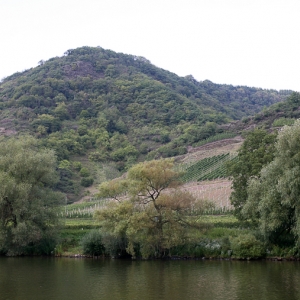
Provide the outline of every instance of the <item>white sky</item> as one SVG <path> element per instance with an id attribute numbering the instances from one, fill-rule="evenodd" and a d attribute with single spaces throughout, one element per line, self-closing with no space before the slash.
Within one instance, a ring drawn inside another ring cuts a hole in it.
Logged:
<path id="1" fill-rule="evenodd" d="M 221 83 L 278 89 L 289 89 L 300 91 L 300 80 L 298 76 L 300 69 L 300 0 L 294 0 L 90 0 L 0 0 L 0 79 L 11 74 L 36 66 L 41 59 L 47 60 L 55 56 L 62 56 L 66 50 L 83 46 L 98 46 L 118 52 L 143 56 L 157 66 L 183 76 L 191 74 L 199 81 L 208 79 L 216 83 Z"/>

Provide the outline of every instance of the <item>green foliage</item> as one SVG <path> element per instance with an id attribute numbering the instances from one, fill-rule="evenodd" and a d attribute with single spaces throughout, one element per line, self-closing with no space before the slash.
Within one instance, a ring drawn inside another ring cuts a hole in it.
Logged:
<path id="1" fill-rule="evenodd" d="M 56 158 L 53 151 L 39 147 L 37 139 L 27 136 L 17 138 L 2 139 L 0 143 L 0 178 L 1 182 L 0 197 L 0 248 L 5 250 L 8 255 L 20 255 L 35 252 L 43 251 L 42 249 L 38 250 L 37 244 L 44 248 L 45 244 L 55 239 L 55 229 L 58 224 L 56 209 L 63 199 L 61 194 L 53 191 L 53 188 L 58 178 L 56 171 Z"/>
<path id="2" fill-rule="evenodd" d="M 85 167 L 82 167 L 80 170 L 80 176 L 83 177 L 88 177 L 90 174 L 89 169 Z"/>
<path id="3" fill-rule="evenodd" d="M 77 171 L 80 171 L 82 167 L 82 166 L 81 162 L 75 161 L 72 163 L 73 168 Z"/>
<path id="4" fill-rule="evenodd" d="M 201 146 L 206 144 L 209 143 L 221 140 L 226 139 L 232 138 L 236 136 L 236 133 L 224 132 L 223 133 L 219 133 L 209 137 L 204 140 L 200 140 L 202 141 L 196 143 L 195 146 Z"/>
<path id="5" fill-rule="evenodd" d="M 103 232 L 102 234 L 102 238 L 103 244 L 105 248 L 105 253 L 115 258 L 121 257 L 128 256 L 126 249 L 127 249 L 128 245 L 128 241 L 125 236 L 119 235 L 113 235 L 107 232 Z"/>
<path id="6" fill-rule="evenodd" d="M 67 226 L 59 231 L 59 242 L 56 246 L 54 250 L 54 254 L 57 255 L 62 255 L 62 254 L 70 249 L 75 248 L 82 248 L 81 246 L 81 242 L 84 237 L 85 236 L 89 233 L 91 229 L 95 229 L 95 226 L 92 226 L 92 228 L 85 228 L 88 226 L 81 225 L 79 229 L 78 226 Z M 78 253 L 78 249 L 77 252 L 75 253 Z"/>
<path id="7" fill-rule="evenodd" d="M 242 259 L 255 258 L 255 259 L 264 257 L 266 255 L 265 248 L 262 242 L 256 239 L 254 235 L 250 234 L 242 234 L 236 237 L 235 237 L 230 240 L 231 244 L 232 251 L 232 255 L 236 258 Z"/>
<path id="8" fill-rule="evenodd" d="M 208 81 L 199 82 L 189 77 L 180 77 L 172 73 L 156 67 L 146 59 L 115 52 L 98 47 L 82 47 L 66 51 L 66 55 L 50 59 L 37 67 L 5 78 L 0 84 L 0 95 L 1 119 L 5 119 L 8 128 L 23 132 L 30 132 L 43 141 L 43 145 L 54 150 L 59 160 L 72 160 L 79 155 L 88 156 L 91 161 L 103 163 L 114 161 L 121 172 L 129 169 L 135 161 L 141 161 L 146 154 L 148 159 L 186 154 L 188 145 L 193 145 L 213 136 L 221 130 L 218 126 L 231 120 L 259 112 L 262 107 L 284 100 L 290 92 L 282 93 L 276 91 L 226 85 L 218 85 Z M 72 194 L 76 189 L 71 180 L 80 181 L 72 176 L 62 190 Z M 292 103 L 296 104 L 295 98 Z"/>
<path id="9" fill-rule="evenodd" d="M 118 200 L 120 197 L 125 196 L 126 192 L 127 188 L 128 190 L 128 185 L 127 181 L 119 178 L 104 182 L 99 186 L 99 192 L 98 196 L 106 198 L 112 198 L 116 200 Z"/>
<path id="10" fill-rule="evenodd" d="M 259 125 L 261 124 L 269 128 L 273 126 L 276 127 L 280 127 L 286 125 L 292 125 L 294 120 L 300 117 L 299 105 L 300 101 L 300 93 L 296 92 L 286 91 L 286 95 L 288 95 L 286 101 L 282 102 L 276 103 L 265 109 L 254 117 L 255 123 Z M 250 123 L 252 119 L 247 119 L 249 120 L 245 120 L 246 123 Z"/>
<path id="11" fill-rule="evenodd" d="M 253 178 L 250 182 L 247 191 L 248 195 L 248 199 L 242 211 L 243 217 L 253 219 L 258 225 L 260 231 L 267 241 L 274 243 L 286 245 L 294 243 L 299 247 L 300 235 L 299 200 L 300 182 L 299 184 L 300 172 L 300 145 L 300 121 L 298 120 L 291 126 L 286 126 L 279 132 L 277 142 L 275 145 L 276 149 L 274 160 L 262 169 L 260 173 L 259 179 Z"/>
<path id="12" fill-rule="evenodd" d="M 96 151 L 92 152 L 91 152 L 88 157 L 90 161 L 97 162 L 102 162 L 107 160 L 108 158 L 107 153 L 103 152 Z"/>
<path id="13" fill-rule="evenodd" d="M 265 131 L 261 129 L 256 129 L 248 134 L 242 146 L 238 152 L 238 159 L 228 163 L 228 172 L 232 177 L 233 181 L 232 185 L 233 191 L 230 198 L 231 202 L 235 209 L 235 215 L 241 219 L 243 219 L 241 211 L 248 198 L 247 185 L 250 179 L 255 176 L 259 177 L 261 169 L 266 165 L 271 162 L 274 156 L 274 152 L 275 150 L 274 145 L 276 137 L 276 134 L 269 134 Z"/>
<path id="14" fill-rule="evenodd" d="M 64 102 L 60 102 L 62 103 L 58 103 L 56 108 L 54 109 L 54 113 L 55 117 L 56 117 L 62 121 L 68 119 L 69 119 L 69 114 L 66 103 Z M 57 100 L 68 100 L 61 94 L 63 98 L 61 99 L 57 99 L 57 97 L 53 98 Z"/>
<path id="15" fill-rule="evenodd" d="M 276 119 L 273 123 L 273 127 L 281 127 L 287 125 L 293 125 L 295 121 L 295 119 L 287 118 L 281 117 L 283 118 L 280 118 Z"/>
<path id="16" fill-rule="evenodd" d="M 97 256 L 102 255 L 105 253 L 105 248 L 103 244 L 102 237 L 102 235 L 99 229 L 93 229 L 95 230 L 91 230 L 88 234 L 84 236 L 81 242 L 82 247 L 83 249 L 83 253 L 87 255 Z"/>
<path id="17" fill-rule="evenodd" d="M 170 249 L 170 252 L 172 256 L 188 257 L 193 257 L 200 258 L 205 257 L 216 258 L 221 256 L 222 250 L 222 241 L 220 240 L 212 240 L 205 238 L 201 238 L 198 242 L 194 243 L 189 243 L 182 245 L 177 246 Z"/>
<path id="18" fill-rule="evenodd" d="M 40 126 L 43 126 L 48 134 L 56 131 L 60 130 L 61 126 L 60 121 L 54 117 L 50 115 L 45 114 L 41 114 L 43 115 L 40 115 L 31 123 L 32 127 L 36 129 L 41 128 Z"/>
<path id="19" fill-rule="evenodd" d="M 164 157 L 164 158 L 177 156 L 178 155 L 182 155 L 187 153 L 187 151 L 186 147 L 177 145 L 176 143 L 172 142 L 168 144 L 163 146 L 162 146 L 155 151 L 149 153 L 149 158 L 153 158 Z"/>
<path id="20" fill-rule="evenodd" d="M 94 183 L 94 179 L 91 177 L 83 177 L 81 180 L 81 186 L 85 187 L 89 187 L 90 186 Z"/>
<path id="21" fill-rule="evenodd" d="M 195 199 L 187 192 L 177 189 L 180 174 L 174 170 L 173 160 L 156 160 L 137 164 L 130 169 L 126 179 L 118 180 L 114 180 L 110 182 L 101 184 L 99 189 L 100 195 L 105 197 L 109 196 L 119 200 L 116 202 L 111 202 L 107 207 L 96 212 L 96 218 L 100 220 L 103 230 L 111 235 L 128 239 L 127 252 L 133 256 L 137 256 L 140 253 L 142 257 L 160 257 L 164 255 L 168 249 L 178 245 L 183 244 L 187 234 L 187 229 L 193 222 L 193 218 L 188 218 L 191 216 L 195 217 L 204 208 L 201 202 L 195 204 Z M 168 192 L 164 191 L 168 188 Z"/>

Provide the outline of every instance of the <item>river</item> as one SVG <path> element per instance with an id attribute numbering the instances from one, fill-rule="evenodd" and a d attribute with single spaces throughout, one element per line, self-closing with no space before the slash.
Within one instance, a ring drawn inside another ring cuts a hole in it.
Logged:
<path id="1" fill-rule="evenodd" d="M 246 299 L 265 300 L 300 299 L 300 263 L 296 262 L 244 261 L 211 261 L 207 260 L 151 261 L 140 261 L 101 259 L 47 258 L 10 258 L 0 257 L 0 300 L 75 300 L 79 299 L 98 300 L 114 299 L 131 300 L 165 299 L 176 300 L 196 299 L 207 300 L 229 299 L 248 300 Z"/>

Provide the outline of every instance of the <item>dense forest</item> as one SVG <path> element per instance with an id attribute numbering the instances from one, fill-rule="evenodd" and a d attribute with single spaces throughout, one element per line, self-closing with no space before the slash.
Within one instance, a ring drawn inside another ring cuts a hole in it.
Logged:
<path id="1" fill-rule="evenodd" d="M 58 189 L 71 195 L 78 194 L 80 189 L 77 182 L 82 186 L 91 186 L 95 179 L 98 183 L 102 178 L 107 179 L 127 170 L 135 163 L 142 160 L 163 157 L 170 157 L 187 153 L 187 145 L 194 145 L 210 137 L 225 131 L 220 125 L 252 115 L 273 104 L 285 100 L 291 91 L 266 90 L 242 86 L 220 85 L 208 81 L 198 82 L 191 76 L 181 77 L 155 66 L 143 57 L 118 53 L 98 47 L 83 47 L 66 51 L 62 57 L 55 57 L 45 61 L 40 61 L 38 67 L 14 74 L 2 80 L 0 87 L 0 125 L 2 134 L 10 134 L 24 132 L 32 134 L 39 139 L 43 145 L 55 150 L 60 164 L 61 179 L 58 185 Z M 90 162 L 107 167 L 102 169 L 102 173 L 87 170 Z"/>

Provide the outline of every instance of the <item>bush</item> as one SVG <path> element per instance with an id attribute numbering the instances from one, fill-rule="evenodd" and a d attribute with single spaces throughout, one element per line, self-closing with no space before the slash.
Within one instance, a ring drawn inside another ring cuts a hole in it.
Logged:
<path id="1" fill-rule="evenodd" d="M 103 233 L 103 245 L 104 243 L 106 253 L 113 257 L 123 257 L 128 255 L 126 251 L 126 249 L 128 245 L 127 239 L 125 237 L 117 236 L 113 235 L 109 233 Z"/>
<path id="2" fill-rule="evenodd" d="M 254 235 L 250 234 L 243 234 L 231 239 L 231 246 L 233 253 L 232 253 L 235 258 L 243 259 L 254 258 L 256 258 L 254 259 L 265 257 L 266 253 L 263 243 L 256 239 Z"/>
<path id="3" fill-rule="evenodd" d="M 91 177 L 83 177 L 81 180 L 81 186 L 85 187 L 89 187 L 90 186 L 94 183 L 94 179 Z"/>
<path id="4" fill-rule="evenodd" d="M 74 161 L 72 165 L 73 167 L 76 171 L 80 171 L 82 167 L 82 166 L 81 162 L 77 161 Z"/>
<path id="5" fill-rule="evenodd" d="M 95 152 L 91 152 L 88 157 L 90 161 L 99 162 L 101 162 L 107 160 L 107 154 L 105 152 L 93 151 Z"/>
<path id="6" fill-rule="evenodd" d="M 80 176 L 83 177 L 88 177 L 90 174 L 89 170 L 85 167 L 82 167 L 80 171 Z"/>
<path id="7" fill-rule="evenodd" d="M 230 244 L 228 238 L 218 239 L 201 238 L 197 243 L 193 243 L 189 244 L 181 245 L 171 248 L 170 251 L 171 256 L 178 256 L 185 257 L 183 256 L 196 257 L 228 257 L 229 255 L 228 253 L 230 248 Z"/>
<path id="8" fill-rule="evenodd" d="M 290 126 L 294 124 L 295 120 L 295 119 L 280 117 L 282 118 L 279 118 L 275 120 L 274 121 L 272 125 L 275 127 L 281 127 L 286 125 Z"/>
<path id="9" fill-rule="evenodd" d="M 91 230 L 88 234 L 84 236 L 81 242 L 81 244 L 83 248 L 83 253 L 87 255 L 99 256 L 105 253 L 105 248 L 102 242 L 102 236 L 100 231 L 98 230 Z"/>

